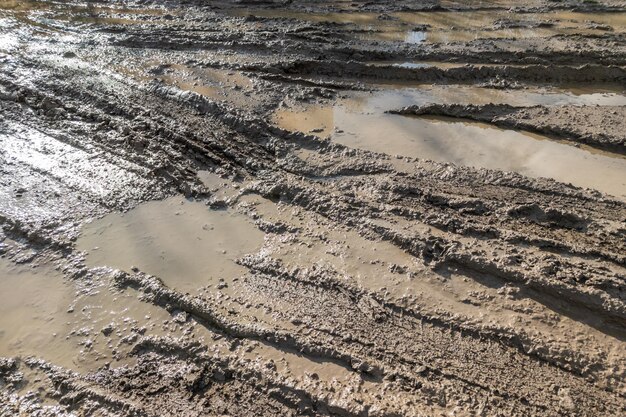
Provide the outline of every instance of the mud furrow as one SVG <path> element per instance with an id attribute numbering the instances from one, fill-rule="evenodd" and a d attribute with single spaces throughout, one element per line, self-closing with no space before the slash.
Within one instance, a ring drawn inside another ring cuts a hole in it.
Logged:
<path id="1" fill-rule="evenodd" d="M 591 288 L 581 291 L 580 286 L 573 286 L 557 280 L 550 280 L 543 276 L 517 268 L 501 265 L 493 260 L 482 258 L 476 254 L 469 254 L 460 246 L 459 250 L 453 247 L 458 246 L 458 242 L 434 238 L 421 239 L 416 236 L 405 237 L 397 234 L 391 234 L 384 228 L 369 228 L 363 224 L 359 225 L 353 220 L 358 217 L 362 218 L 373 209 L 368 209 L 365 202 L 350 201 L 349 197 L 343 196 L 336 198 L 328 194 L 318 198 L 300 188 L 282 187 L 279 192 L 280 198 L 336 221 L 342 222 L 347 226 L 356 227 L 364 231 L 368 231 L 393 242 L 418 257 L 430 262 L 452 262 L 464 268 L 495 275 L 507 280 L 522 283 L 540 291 L 546 291 L 557 297 L 567 297 L 570 301 L 583 305 L 614 318 L 619 323 L 623 317 L 621 297 L 623 297 L 619 286 L 616 287 L 617 293 L 606 293 Z M 275 195 L 277 191 L 273 185 L 269 190 L 258 187 L 257 191 L 268 197 Z M 328 201 L 333 201 L 333 210 L 328 210 L 331 205 Z M 352 216 L 346 218 L 345 214 L 351 212 Z M 531 265 L 536 262 L 529 261 Z"/>
<path id="2" fill-rule="evenodd" d="M 198 318 L 211 327 L 235 338 L 244 338 L 265 341 L 294 349 L 303 353 L 338 361 L 356 369 L 361 369 L 369 373 L 376 373 L 379 371 L 374 366 L 336 350 L 329 346 L 314 346 L 305 344 L 289 333 L 277 331 L 270 331 L 254 326 L 237 325 L 228 321 L 223 317 L 213 312 L 209 305 L 196 298 L 190 298 L 169 289 L 165 286 L 155 277 L 138 276 L 119 273 L 113 278 L 121 285 L 128 285 L 149 294 L 155 304 L 162 306 L 168 305 L 189 313 Z"/>
<path id="3" fill-rule="evenodd" d="M 478 350 L 485 349 L 486 340 L 490 339 L 489 335 L 477 333 L 473 336 L 470 329 L 456 329 L 453 322 L 447 322 L 421 316 L 415 321 L 409 320 L 413 315 L 410 311 L 398 309 L 396 314 L 391 311 L 371 319 L 370 323 L 363 326 L 363 330 L 358 330 L 358 321 L 363 319 L 360 312 L 353 313 L 356 327 L 347 327 L 338 334 L 344 334 L 343 341 L 348 334 L 348 340 L 358 340 L 360 333 L 365 340 L 374 342 L 361 344 L 366 351 L 370 351 L 370 355 L 377 357 L 385 363 L 385 372 L 395 374 L 401 378 L 406 378 L 409 382 L 412 378 L 405 374 L 405 366 L 411 369 L 420 368 L 425 377 L 431 378 L 437 375 L 446 379 L 457 380 L 483 390 L 489 390 L 490 383 L 478 382 L 475 375 L 471 377 L 465 376 L 454 360 L 445 362 L 445 366 L 440 368 L 437 358 L 432 363 L 422 358 L 428 358 L 439 357 L 435 352 L 428 353 L 428 343 L 440 346 L 443 340 L 454 340 L 455 347 L 464 346 L 471 350 L 468 337 L 476 337 L 477 345 L 484 346 Z M 270 268 L 262 267 L 261 271 L 266 274 L 311 285 L 315 288 L 319 282 L 313 278 L 289 278 L 286 272 Z M 350 291 L 355 298 L 348 302 L 353 305 L 360 305 L 362 300 L 367 300 L 371 295 L 356 295 L 353 290 L 345 288 L 332 298 L 341 298 L 340 294 L 344 291 Z M 479 353 L 475 352 L 458 352 L 460 357 L 471 357 L 474 362 L 487 363 L 478 358 Z M 394 336 L 395 332 L 388 328 L 377 330 L 389 326 L 403 330 L 403 337 Z M 502 340 L 495 336 L 493 345 L 489 343 L 490 349 L 498 349 Z M 396 344 L 393 352 L 404 351 L 400 356 L 391 352 L 384 347 L 390 344 Z M 511 398 L 522 398 L 516 394 L 500 392 L 495 394 Z M 317 327 L 303 318 L 302 313 L 307 311 L 301 302 L 300 313 L 304 322 Z M 381 336 L 387 340 L 385 344 L 380 343 L 376 340 Z M 413 345 L 412 349 L 404 350 L 398 346 Z M 277 287 L 285 291 L 285 286 L 277 283 Z M 520 365 L 522 369 L 528 370 L 530 365 Z M 295 292 L 303 292 L 302 287 L 296 287 Z M 335 288 L 342 288 L 341 284 L 334 284 Z M 545 372 L 550 372 L 544 367 L 538 366 Z M 382 301 L 381 306 L 391 308 Z M 255 282 L 260 279 L 264 281 L 261 276 L 257 276 Z M 510 387 L 513 391 L 519 392 L 516 388 Z M 550 378 L 546 374 L 540 378 Z M 321 285 L 334 285 L 326 282 Z M 558 365 L 548 360 L 553 366 Z M 270 283 L 276 278 L 270 278 Z M 522 363 L 526 360 L 519 358 Z M 489 366 L 498 366 L 493 363 Z M 310 317 L 316 317 L 312 313 Z M 417 340 L 422 341 L 413 344 Z M 321 274 L 318 270 L 316 275 Z"/>
<path id="4" fill-rule="evenodd" d="M 317 271 L 314 277 L 311 272 L 307 273 L 290 272 L 281 267 L 280 263 L 271 263 L 273 261 L 248 258 L 241 261 L 250 269 L 264 274 L 268 277 L 274 277 L 313 287 L 349 296 L 350 300 L 356 305 L 360 305 L 362 300 L 373 300 L 375 305 L 381 307 L 381 311 L 372 310 L 373 317 L 376 322 L 390 320 L 394 326 L 403 329 L 416 329 L 418 320 L 421 327 L 426 323 L 444 332 L 453 331 L 459 334 L 471 337 L 482 343 L 489 340 L 494 343 L 503 343 L 518 350 L 523 354 L 533 357 L 579 376 L 588 373 L 590 369 L 603 365 L 589 363 L 587 359 L 580 358 L 580 363 L 565 361 L 555 352 L 548 354 L 530 338 L 522 332 L 509 332 L 504 329 L 474 328 L 470 325 L 462 324 L 454 319 L 429 312 L 421 311 L 415 306 L 401 306 L 385 298 L 379 294 L 354 288 L 334 278 L 332 271 Z M 416 319 L 408 325 L 404 325 L 400 322 L 409 318 Z"/>

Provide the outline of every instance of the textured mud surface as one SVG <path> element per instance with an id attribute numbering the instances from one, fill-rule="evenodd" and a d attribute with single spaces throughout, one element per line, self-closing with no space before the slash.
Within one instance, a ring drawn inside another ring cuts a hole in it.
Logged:
<path id="1" fill-rule="evenodd" d="M 78 2 L 0 1 L 0 416 L 75 416 L 336 415 L 347 416 L 617 416 L 626 414 L 626 161 L 625 157 L 626 5 L 618 1 L 456 2 L 452 1 L 308 2 L 198 1 Z"/>
<path id="2" fill-rule="evenodd" d="M 408 115 L 420 115 L 443 116 L 468 119 L 489 123 L 506 128 L 514 128 L 559 137 L 588 145 L 600 149 L 605 149 L 621 154 L 626 154 L 626 108 L 622 106 L 585 107 L 581 108 L 570 106 L 550 106 L 516 107 L 503 104 L 495 105 L 438 105 L 407 107 L 393 112 L 397 114 Z"/>

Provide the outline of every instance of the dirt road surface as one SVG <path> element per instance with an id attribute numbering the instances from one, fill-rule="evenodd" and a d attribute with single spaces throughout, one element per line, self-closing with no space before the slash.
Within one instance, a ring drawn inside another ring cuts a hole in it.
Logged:
<path id="1" fill-rule="evenodd" d="M 626 414 L 626 6 L 623 1 L 294 1 L 22 1 L 0 0 L 0 416 L 621 416 Z"/>

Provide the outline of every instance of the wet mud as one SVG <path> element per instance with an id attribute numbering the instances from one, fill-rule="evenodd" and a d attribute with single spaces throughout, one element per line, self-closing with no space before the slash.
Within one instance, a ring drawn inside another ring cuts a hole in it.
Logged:
<path id="1" fill-rule="evenodd" d="M 400 2 L 206 1 L 191 0 L 94 2 L 0 1 L 0 416 L 320 416 L 618 416 L 626 413 L 626 161 L 624 129 L 626 98 L 626 9 L 621 1 L 410 1 Z"/>
<path id="2" fill-rule="evenodd" d="M 391 112 L 398 114 L 407 115 L 420 115 L 443 116 L 474 120 L 493 124 L 497 126 L 545 134 L 588 145 L 600 149 L 609 150 L 618 154 L 626 154 L 626 137 L 624 131 L 626 127 L 626 115 L 624 106 L 604 106 L 600 109 L 587 106 L 554 106 L 514 107 L 505 104 L 476 106 L 472 105 L 432 105 L 420 107 L 408 107 Z"/>

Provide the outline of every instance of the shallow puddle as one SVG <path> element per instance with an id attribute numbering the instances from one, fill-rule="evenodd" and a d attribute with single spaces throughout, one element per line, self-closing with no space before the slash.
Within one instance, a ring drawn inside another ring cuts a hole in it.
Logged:
<path id="1" fill-rule="evenodd" d="M 390 92 L 346 100 L 335 106 L 315 106 L 310 109 L 298 110 L 281 110 L 275 114 L 274 121 L 283 128 L 311 133 L 321 136 L 330 135 L 333 141 L 349 147 L 384 153 L 452 163 L 459 165 L 511 171 L 532 177 L 545 177 L 582 187 L 592 188 L 626 200 L 626 158 L 606 153 L 581 148 L 549 139 L 543 136 L 501 129 L 482 123 L 460 121 L 455 119 L 410 117 L 385 114 L 383 110 L 405 106 L 418 95 L 422 95 L 422 101 L 412 101 L 415 105 L 429 102 L 433 91 L 422 93 L 398 94 Z M 438 96 L 434 102 L 463 101 L 462 90 L 451 89 L 448 96 Z M 540 95 L 533 97 L 527 96 L 526 100 L 545 99 Z M 488 96 L 476 103 L 493 101 Z M 492 93 L 503 95 L 502 99 L 508 99 L 507 93 Z M 553 99 L 558 100 L 563 97 L 558 95 Z"/>
<path id="2" fill-rule="evenodd" d="M 141 82 L 155 80 L 169 86 L 173 86 L 182 90 L 194 92 L 210 99 L 218 101 L 226 101 L 241 107 L 248 107 L 257 102 L 253 95 L 253 83 L 251 79 L 240 72 L 220 69 L 195 67 L 174 63 L 168 63 L 147 57 L 137 56 L 133 63 L 129 60 L 122 65 L 114 65 L 114 71 Z"/>
<path id="3" fill-rule="evenodd" d="M 192 292 L 201 287 L 215 285 L 221 279 L 228 281 L 245 273 L 246 269 L 236 264 L 234 260 L 248 253 L 254 253 L 262 247 L 264 234 L 255 227 L 246 216 L 225 210 L 214 210 L 199 202 L 190 201 L 180 197 L 173 197 L 165 200 L 145 203 L 124 214 L 114 213 L 86 225 L 77 243 L 77 249 L 88 252 L 87 263 L 91 266 L 109 266 L 129 271 L 134 266 L 147 273 L 158 276 L 169 286 L 182 291 Z"/>
<path id="4" fill-rule="evenodd" d="M 267 18 L 286 18 L 318 23 L 325 22 L 345 24 L 348 31 L 357 29 L 356 37 L 363 39 L 406 42 L 410 44 L 460 42 L 468 42 L 478 39 L 524 39 L 573 34 L 601 34 L 611 30 L 620 31 L 626 29 L 626 13 L 585 13 L 563 12 L 527 13 L 522 14 L 503 10 L 401 12 L 384 15 L 377 13 L 311 13 L 283 9 L 279 10 L 244 9 L 231 11 L 233 15 L 244 16 L 251 15 Z"/>
<path id="5" fill-rule="evenodd" d="M 552 87 L 517 90 L 494 89 L 468 85 L 422 85 L 418 87 L 410 87 L 400 84 L 380 85 L 381 90 L 368 95 L 355 95 L 342 103 L 344 106 L 369 112 L 380 112 L 412 105 L 435 104 L 508 104 L 514 106 L 554 105 L 596 105 L 611 106 L 626 105 L 626 89 L 622 86 L 594 86 L 578 87 L 574 86 L 558 88 Z"/>
<path id="6" fill-rule="evenodd" d="M 62 277 L 53 270 L 40 267 L 35 269 L 24 266 L 16 267 L 10 261 L 0 258 L 0 356 L 34 355 L 41 351 L 48 353 L 51 359 L 66 365 L 73 365 L 74 347 L 71 342 L 65 339 L 66 321 L 68 319 L 66 311 L 72 302 L 74 294 L 72 288 L 64 283 Z"/>
<path id="7" fill-rule="evenodd" d="M 216 100 L 228 100 L 244 104 L 247 100 L 242 91 L 243 89 L 250 88 L 252 84 L 251 80 L 243 75 L 237 72 L 206 68 L 191 68 L 184 65 L 172 64 L 167 67 L 168 72 L 156 77 L 167 84 L 172 85 L 186 91 L 192 91 L 209 98 Z"/>
<path id="8" fill-rule="evenodd" d="M 535 13 L 519 14 L 506 11 L 480 10 L 478 11 L 444 12 L 425 12 L 397 13 L 393 15 L 398 21 L 408 25 L 429 25 L 428 29 L 424 32 L 420 42 L 444 43 L 451 42 L 468 42 L 478 39 L 526 39 L 547 37 L 557 35 L 580 34 L 601 34 L 608 30 L 623 30 L 626 26 L 626 13 L 583 13 L 561 12 Z M 397 32 L 387 30 L 377 34 L 381 39 L 403 41 L 413 43 L 412 30 L 408 32 L 401 31 Z"/>
<path id="9" fill-rule="evenodd" d="M 121 293 L 114 293 L 105 286 L 89 289 L 76 288 L 73 282 L 63 279 L 62 275 L 51 267 L 41 266 L 34 268 L 27 266 L 17 266 L 5 259 L 0 258 L 0 357 L 25 357 L 32 356 L 43 359 L 55 365 L 83 372 L 92 371 L 108 362 L 117 364 L 115 351 L 119 354 L 130 349 L 134 340 L 141 334 L 150 335 L 160 335 L 166 332 L 162 322 L 171 318 L 165 310 L 140 301 L 131 289 Z M 101 331 L 105 328 L 110 329 L 110 333 Z M 144 328 L 139 333 L 134 329 Z"/>

